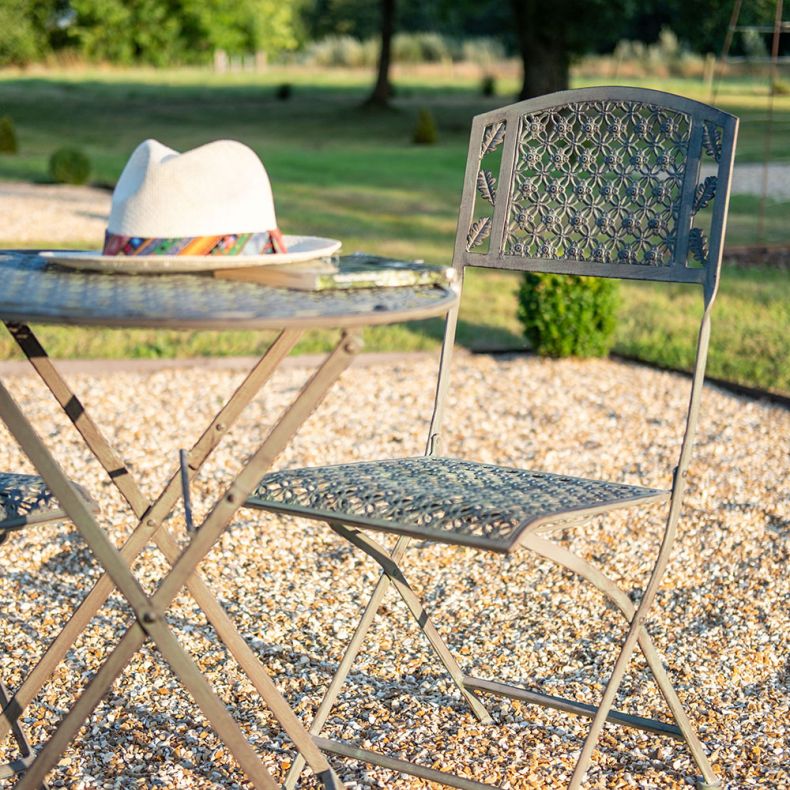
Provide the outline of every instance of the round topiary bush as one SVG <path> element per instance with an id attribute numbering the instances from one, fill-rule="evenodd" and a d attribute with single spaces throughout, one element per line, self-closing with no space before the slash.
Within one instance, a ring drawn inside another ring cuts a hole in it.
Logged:
<path id="1" fill-rule="evenodd" d="M 12 119 L 8 116 L 0 117 L 0 153 L 16 154 L 18 150 L 18 144 L 15 126 Z"/>
<path id="2" fill-rule="evenodd" d="M 436 144 L 438 137 L 438 132 L 436 122 L 430 110 L 422 108 L 419 113 L 413 136 L 413 142 L 417 144 Z"/>
<path id="3" fill-rule="evenodd" d="M 53 181 L 66 184 L 81 185 L 87 183 L 91 170 L 91 162 L 87 155 L 79 149 L 65 147 L 57 150 L 52 154 L 49 163 L 49 174 Z"/>
<path id="4" fill-rule="evenodd" d="M 283 83 L 277 87 L 275 95 L 278 100 L 285 101 L 290 100 L 292 96 L 293 90 L 291 83 Z"/>
<path id="5" fill-rule="evenodd" d="M 490 74 L 487 74 L 483 76 L 481 83 L 481 95 L 485 97 L 494 97 L 496 94 L 496 77 Z"/>
<path id="6" fill-rule="evenodd" d="M 542 356 L 559 357 L 575 356 L 584 357 L 607 355 L 613 345 L 618 301 L 618 284 L 614 280 L 598 277 L 581 277 L 573 275 L 549 274 L 525 272 L 518 294 L 518 317 L 524 328 L 525 336 L 534 351 Z"/>

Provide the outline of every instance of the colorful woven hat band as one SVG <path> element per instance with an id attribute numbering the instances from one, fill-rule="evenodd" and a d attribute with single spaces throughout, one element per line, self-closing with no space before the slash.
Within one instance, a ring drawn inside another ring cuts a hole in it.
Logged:
<path id="1" fill-rule="evenodd" d="M 173 256 L 210 256 L 261 255 L 287 252 L 283 237 L 279 229 L 257 233 L 252 233 L 176 238 L 149 238 L 120 235 L 106 231 L 103 251 L 103 255 L 114 256 L 164 255 Z"/>

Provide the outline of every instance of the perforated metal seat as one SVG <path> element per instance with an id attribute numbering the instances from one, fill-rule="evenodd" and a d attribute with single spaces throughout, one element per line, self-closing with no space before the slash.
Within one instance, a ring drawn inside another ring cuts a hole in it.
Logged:
<path id="1" fill-rule="evenodd" d="M 0 544 L 4 541 L 10 532 L 28 525 L 66 518 L 66 515 L 42 479 L 34 475 L 0 472 Z M 73 484 L 94 510 L 98 510 L 98 506 L 93 502 L 87 492 L 79 486 Z"/>
<path id="2" fill-rule="evenodd" d="M 246 504 L 251 507 L 294 514 L 405 535 L 506 553 L 515 549 L 521 536 L 546 525 L 579 520 L 601 511 L 668 500 L 670 491 L 485 464 L 443 457 L 423 457 L 278 471 L 265 476 Z"/>
<path id="3" fill-rule="evenodd" d="M 42 479 L 35 475 L 0 472 L 0 544 L 5 542 L 10 533 L 29 525 L 67 518 L 66 514 Z M 0 764 L 0 779 L 9 779 L 25 771 L 32 763 L 35 756 L 26 733 L 18 722 L 14 721 L 10 728 L 20 750 L 19 757 L 5 764 Z M 0 710 L 4 710 L 12 696 L 10 690 L 0 682 Z M 93 510 L 98 510 L 98 507 L 83 488 L 72 483 Z"/>

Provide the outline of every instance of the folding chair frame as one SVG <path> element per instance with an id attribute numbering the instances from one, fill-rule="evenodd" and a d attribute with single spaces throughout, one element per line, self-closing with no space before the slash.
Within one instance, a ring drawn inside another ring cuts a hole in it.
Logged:
<path id="1" fill-rule="evenodd" d="M 30 502 L 30 509 L 25 508 L 25 500 L 40 494 L 38 490 L 25 490 L 28 481 L 14 479 L 25 475 L 11 475 L 11 485 L 20 485 L 20 502 L 23 508 L 14 515 L 5 515 L 0 522 L 0 547 L 14 533 L 27 527 L 50 523 L 67 518 L 66 513 L 59 507 L 53 507 L 54 503 L 47 500 L 42 503 L 38 499 Z M 35 756 L 26 733 L 18 721 L 14 721 L 10 730 L 19 748 L 20 757 L 5 764 L 0 764 L 0 779 L 9 779 L 27 770 Z M 11 699 L 11 694 L 8 688 L 0 681 L 0 710 L 4 709 Z M 4 490 L 4 486 L 8 479 L 9 475 L 0 475 L 0 490 Z M 80 489 L 81 493 L 88 499 L 87 493 Z"/>
<path id="2" fill-rule="evenodd" d="M 27 770 L 35 756 L 26 733 L 18 721 L 14 721 L 11 728 L 12 734 L 19 748 L 20 757 L 8 763 L 0 765 L 0 779 L 9 779 Z M 0 524 L 0 547 L 4 544 L 12 532 L 20 530 L 25 526 L 45 523 L 64 518 L 66 513 L 59 509 L 53 509 L 43 513 L 38 513 L 32 516 L 25 515 L 3 520 Z M 0 710 L 4 709 L 12 697 L 8 688 L 0 681 Z"/>
<path id="3" fill-rule="evenodd" d="M 273 788 L 277 786 L 220 699 L 172 633 L 164 615 L 171 602 L 185 586 L 298 749 L 327 788 L 343 787 L 340 780 L 196 570 L 258 481 L 360 350 L 361 343 L 353 332 L 344 331 L 339 342 L 269 432 L 254 455 L 230 485 L 183 551 L 162 522 L 180 498 L 180 471 L 175 472 L 156 501 L 149 502 L 76 397 L 49 360 L 29 326 L 7 323 L 8 329 L 140 521 L 120 551 L 113 546 L 8 391 L 0 383 L 0 416 L 82 535 L 105 572 L 15 694 L 2 700 L 0 738 L 12 731 L 19 737 L 18 718 L 116 587 L 134 609 L 136 619 L 31 765 L 28 747 L 23 735 L 25 773 L 17 787 L 27 790 L 41 786 L 47 774 L 121 672 L 146 640 L 151 638 L 256 788 Z M 189 478 L 194 477 L 217 444 L 297 342 L 303 331 L 284 329 L 189 452 Z M 153 539 L 172 567 L 153 596 L 147 596 L 128 566 Z"/>
<path id="4" fill-rule="evenodd" d="M 578 575 L 606 596 L 628 621 L 628 629 L 602 697 L 597 706 L 556 697 L 464 674 L 437 632 L 399 566 L 412 539 L 419 536 L 418 526 L 408 535 L 402 529 L 385 530 L 401 535 L 390 552 L 361 530 L 374 528 L 339 519 L 329 522 L 334 531 L 373 558 L 383 570 L 348 647 L 314 717 L 310 730 L 325 751 L 467 790 L 486 785 L 319 736 L 390 585 L 394 586 L 462 695 L 482 724 L 492 721 L 476 693 L 481 692 L 518 699 L 593 719 L 568 787 L 581 787 L 605 721 L 683 740 L 703 777 L 697 786 L 703 790 L 721 786 L 645 627 L 675 540 L 697 421 L 711 329 L 711 311 L 717 291 L 738 122 L 735 117 L 694 101 L 654 91 L 620 88 L 592 88 L 549 95 L 477 116 L 473 122 L 454 257 L 460 282 L 466 265 L 474 266 L 701 284 L 704 306 L 700 325 L 685 431 L 673 479 L 665 529 L 653 568 L 638 606 L 605 574 L 574 553 L 526 529 L 516 543 Z M 519 125 L 527 115 L 587 102 L 636 102 L 684 113 L 690 120 L 690 136 L 672 260 L 669 266 L 649 266 L 526 257 L 504 249 L 513 183 L 513 168 L 519 154 Z M 673 724 L 614 711 L 612 705 L 637 644 L 674 720 Z M 426 456 L 438 454 L 459 307 L 448 314 Z M 474 223 L 475 197 L 481 175 L 481 161 L 492 139 L 497 145 L 504 140 L 498 182 L 507 199 L 492 201 L 493 213 L 491 220 Z M 693 216 L 713 200 L 709 247 L 692 229 Z M 717 161 L 717 177 L 698 185 L 700 161 L 704 150 Z M 286 779 L 285 787 L 293 789 L 305 762 L 298 756 Z M 490 233 L 489 252 L 475 252 L 480 235 Z M 699 262 L 698 268 L 686 265 L 691 252 Z"/>
<path id="5" fill-rule="evenodd" d="M 12 733 L 20 751 L 20 757 L 4 765 L 0 765 L 0 779 L 9 779 L 16 775 L 24 772 L 30 765 L 35 757 L 31 746 L 26 734 L 21 726 L 18 722 L 14 722 L 12 729 Z M 6 686 L 0 683 L 0 706 L 5 707 L 11 697 L 10 692 Z"/>

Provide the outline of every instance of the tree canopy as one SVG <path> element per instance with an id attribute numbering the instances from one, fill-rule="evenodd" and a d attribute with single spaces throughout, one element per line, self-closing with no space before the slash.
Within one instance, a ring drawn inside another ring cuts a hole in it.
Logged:
<path id="1" fill-rule="evenodd" d="M 143 63 L 153 65 L 206 62 L 217 48 L 235 56 L 262 51 L 270 54 L 294 48 L 300 43 L 297 37 L 297 2 L 285 0 L 3 0 L 0 4 L 0 64 L 22 64 L 42 59 L 56 50 L 73 50 L 86 59 L 124 64 Z"/>
<path id="2" fill-rule="evenodd" d="M 156 65 L 207 62 L 218 48 L 233 56 L 261 51 L 274 55 L 328 35 L 348 35 L 363 39 L 381 35 L 381 3 L 374 0 L 0 0 L 0 65 L 36 62 L 58 51 L 71 51 L 83 58 L 127 64 L 142 63 Z M 530 59 L 532 69 L 545 63 L 545 71 L 563 70 L 572 59 L 584 53 L 610 51 L 621 38 L 654 43 L 663 27 L 670 27 L 685 46 L 697 52 L 720 51 L 734 0 L 490 0 L 397 0 L 394 30 L 398 32 L 437 32 L 449 37 L 497 37 L 509 53 Z M 741 24 L 771 24 L 776 0 L 754 0 L 743 4 Z M 736 36 L 734 51 L 744 50 L 741 40 Z"/>

